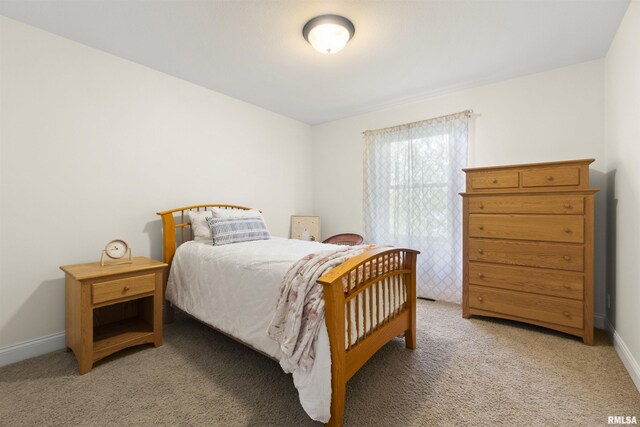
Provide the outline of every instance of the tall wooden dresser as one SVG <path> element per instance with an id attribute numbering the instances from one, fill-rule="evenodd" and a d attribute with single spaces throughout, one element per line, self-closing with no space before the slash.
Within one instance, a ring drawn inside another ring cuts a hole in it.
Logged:
<path id="1" fill-rule="evenodd" d="M 468 319 L 472 315 L 499 317 L 538 325 L 582 337 L 585 344 L 593 345 L 593 255 L 594 193 L 599 190 L 589 187 L 589 165 L 594 159 L 465 169 L 466 177 L 466 192 L 462 193 L 463 201 L 463 317 Z"/>

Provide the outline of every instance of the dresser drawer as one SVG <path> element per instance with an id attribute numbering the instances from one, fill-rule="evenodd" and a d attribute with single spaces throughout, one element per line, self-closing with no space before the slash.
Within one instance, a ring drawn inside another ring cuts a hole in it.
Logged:
<path id="1" fill-rule="evenodd" d="M 583 328 L 583 303 L 578 301 L 511 291 L 487 288 L 479 286 L 469 285 L 469 303 L 470 307 L 486 311 L 505 314 L 518 317 L 576 328 Z"/>
<path id="2" fill-rule="evenodd" d="M 470 261 L 492 262 L 502 264 L 549 268 L 572 271 L 584 271 L 584 250 L 583 246 L 568 245 L 562 244 L 495 241 L 491 240 L 470 238 L 468 246 L 468 257 Z"/>
<path id="3" fill-rule="evenodd" d="M 493 196 L 469 197 L 469 213 L 501 213 L 506 214 L 511 213 L 515 214 L 519 213 L 542 214 L 584 214 L 584 196 L 552 196 L 546 195 L 544 196 Z"/>
<path id="4" fill-rule="evenodd" d="M 519 187 L 519 173 L 516 171 L 503 171 L 501 172 L 491 172 L 475 173 L 470 175 L 471 189 L 492 189 L 515 188 Z"/>
<path id="5" fill-rule="evenodd" d="M 469 267 L 469 277 L 468 282 L 472 284 L 552 296 L 583 300 L 584 279 L 582 273 L 558 271 L 530 267 L 508 266 L 484 263 L 470 262 Z"/>
<path id="6" fill-rule="evenodd" d="M 155 274 L 149 274 L 133 277 L 129 277 L 111 281 L 100 282 L 92 284 L 92 300 L 93 304 L 98 304 L 109 301 L 152 292 L 155 290 Z"/>
<path id="7" fill-rule="evenodd" d="M 469 214 L 469 236 L 474 237 L 542 241 L 576 243 L 584 243 L 584 218 L 580 216 L 556 215 L 505 215 L 483 214 Z"/>
<path id="8" fill-rule="evenodd" d="M 562 186 L 578 186 L 580 183 L 580 168 L 576 166 L 564 166 L 566 167 L 543 168 L 539 169 L 525 170 L 522 171 L 522 179 L 523 187 L 539 187 Z"/>

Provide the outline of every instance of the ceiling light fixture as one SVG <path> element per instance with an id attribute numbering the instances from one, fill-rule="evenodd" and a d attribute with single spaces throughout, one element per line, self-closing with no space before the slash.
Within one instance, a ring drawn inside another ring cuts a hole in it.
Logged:
<path id="1" fill-rule="evenodd" d="M 303 36 L 317 51 L 326 54 L 334 54 L 343 49 L 347 43 L 353 36 L 355 32 L 355 28 L 352 22 L 346 18 L 338 15 L 323 15 L 314 18 L 307 22 L 303 28 Z"/>

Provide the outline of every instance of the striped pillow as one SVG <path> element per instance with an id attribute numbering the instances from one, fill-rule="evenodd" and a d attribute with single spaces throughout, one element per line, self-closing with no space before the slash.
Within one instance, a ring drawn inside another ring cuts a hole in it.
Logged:
<path id="1" fill-rule="evenodd" d="M 270 239 L 270 235 L 262 218 L 257 217 L 240 217 L 218 218 L 206 218 L 207 223 L 211 231 L 214 246 L 247 241 Z"/>

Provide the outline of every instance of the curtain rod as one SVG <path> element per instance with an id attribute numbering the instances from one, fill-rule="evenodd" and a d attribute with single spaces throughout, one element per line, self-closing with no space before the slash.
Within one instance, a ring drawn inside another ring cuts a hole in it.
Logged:
<path id="1" fill-rule="evenodd" d="M 466 114 L 467 117 L 471 117 L 475 111 L 472 109 L 468 109 L 459 112 L 440 116 L 410 123 L 392 126 L 385 128 L 373 130 L 367 130 L 360 133 L 364 134 L 368 132 L 375 132 L 384 131 L 404 126 L 410 126 L 439 120 L 462 114 Z"/>

